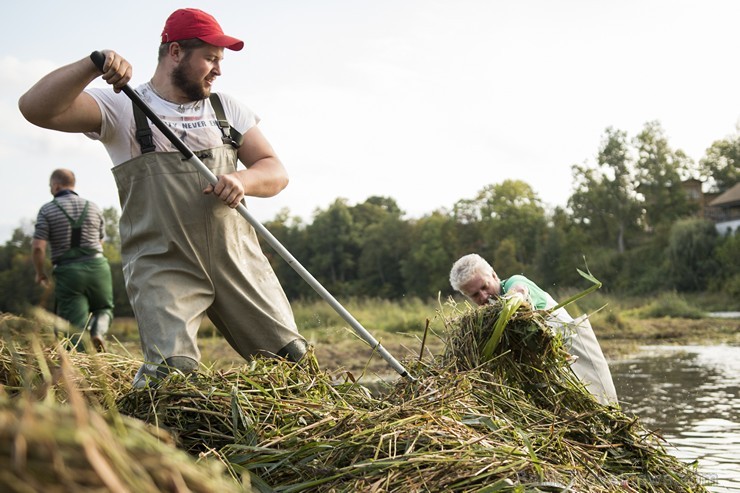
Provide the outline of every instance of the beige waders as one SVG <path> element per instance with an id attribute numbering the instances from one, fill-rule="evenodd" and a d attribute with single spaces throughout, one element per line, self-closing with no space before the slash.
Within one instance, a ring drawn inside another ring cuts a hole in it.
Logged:
<path id="1" fill-rule="evenodd" d="M 565 347 L 575 360 L 570 364 L 573 371 L 586 387 L 589 392 L 602 404 L 618 404 L 617 394 L 608 364 L 586 314 L 574 320 L 562 309 L 553 313 L 553 317 L 547 323 L 563 334 Z"/>
<path id="2" fill-rule="evenodd" d="M 127 291 L 137 319 L 145 362 L 137 374 L 134 385 L 144 385 L 147 376 L 161 375 L 163 363 L 187 372 L 195 369 L 201 357 L 195 336 L 205 313 L 233 348 L 244 358 L 259 354 L 277 354 L 283 349 L 304 341 L 297 331 L 291 308 L 281 286 L 260 247 L 254 229 L 234 210 L 212 195 L 204 195 L 202 191 L 209 183 L 178 153 L 147 153 L 113 168 L 122 208 L 120 224 L 123 269 Z M 215 175 L 227 174 L 236 170 L 236 150 L 229 145 L 195 153 Z"/>
<path id="3" fill-rule="evenodd" d="M 586 384 L 589 391 L 594 394 L 598 401 L 604 404 L 617 404 L 618 400 L 616 391 L 608 364 L 586 314 L 577 318 L 572 325 L 574 332 L 570 339 L 570 353 L 577 358 L 571 366 L 575 374 Z"/>

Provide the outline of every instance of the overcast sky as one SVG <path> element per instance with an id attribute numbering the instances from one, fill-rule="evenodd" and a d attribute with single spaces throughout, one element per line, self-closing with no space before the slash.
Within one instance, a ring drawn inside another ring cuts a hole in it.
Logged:
<path id="1" fill-rule="evenodd" d="M 660 121 L 672 147 L 682 149 L 697 162 L 712 142 L 736 134 L 740 115 L 740 37 L 737 30 L 740 2 L 733 0 L 508 1 L 482 0 L 191 1 L 185 4 L 168 0 L 119 2 L 42 0 L 33 2 L 11 2 L 4 6 L 5 25 L 0 36 L 0 166 L 4 188 L 0 201 L 0 242 L 6 242 L 14 228 L 34 222 L 39 207 L 50 198 L 47 179 L 54 168 L 67 166 L 77 172 L 79 193 L 104 207 L 119 206 L 108 157 L 101 144 L 79 135 L 54 132 L 30 126 L 17 111 L 17 98 L 46 72 L 105 48 L 113 48 L 134 64 L 133 86 L 147 81 L 153 73 L 160 34 L 166 17 L 178 7 L 197 7 L 214 15 L 228 34 L 245 40 L 245 50 L 227 53 L 215 89 L 239 97 L 262 117 L 261 128 L 292 175 L 289 187 L 275 198 L 248 200 L 255 218 L 267 222 L 283 207 L 308 221 L 316 208 L 324 209 L 341 196 L 354 205 L 374 195 L 393 197 L 409 217 L 419 217 L 473 196 L 484 186 L 508 179 L 524 179 L 548 206 L 564 205 L 572 191 L 570 165 L 594 161 L 605 128 L 612 126 L 634 135 L 650 120 Z"/>

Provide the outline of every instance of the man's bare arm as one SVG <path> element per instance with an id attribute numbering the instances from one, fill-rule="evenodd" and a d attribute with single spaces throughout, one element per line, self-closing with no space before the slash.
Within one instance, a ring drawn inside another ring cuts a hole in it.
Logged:
<path id="1" fill-rule="evenodd" d="M 209 185 L 203 193 L 213 193 L 226 203 L 230 207 L 236 207 L 244 196 L 271 197 L 283 190 L 288 185 L 288 174 L 282 163 L 276 155 L 272 147 L 256 125 L 246 133 L 244 141 L 238 152 L 239 160 L 248 168 L 226 175 L 218 176 L 219 181 L 214 188 Z"/>
<path id="2" fill-rule="evenodd" d="M 24 117 L 30 122 L 40 127 L 69 132 L 100 132 L 102 118 L 99 107 L 93 98 L 84 91 L 88 84 L 100 75 L 118 91 L 131 79 L 131 66 L 127 61 L 112 51 L 103 51 L 106 56 L 103 74 L 96 68 L 91 59 L 87 57 L 53 71 L 40 80 L 19 98 L 19 108 Z"/>
<path id="3" fill-rule="evenodd" d="M 35 282 L 45 287 L 49 281 L 45 271 L 45 262 L 47 242 L 46 240 L 36 239 L 32 239 L 32 260 L 35 270 Z"/>

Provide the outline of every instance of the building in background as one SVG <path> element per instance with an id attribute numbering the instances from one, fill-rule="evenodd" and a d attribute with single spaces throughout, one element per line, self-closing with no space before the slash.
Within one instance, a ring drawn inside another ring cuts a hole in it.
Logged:
<path id="1" fill-rule="evenodd" d="M 713 199 L 709 201 L 705 210 L 705 216 L 714 222 L 718 232 L 722 235 L 736 234 L 740 228 L 740 181 L 732 187 L 717 196 Z"/>

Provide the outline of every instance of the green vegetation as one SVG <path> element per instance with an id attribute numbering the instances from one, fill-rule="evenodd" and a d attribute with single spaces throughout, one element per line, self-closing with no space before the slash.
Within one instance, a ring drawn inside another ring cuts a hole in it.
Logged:
<path id="1" fill-rule="evenodd" d="M 491 260 L 502 279 L 514 274 L 524 274 L 551 293 L 578 292 L 587 284 L 576 271 L 586 267 L 603 282 L 602 292 L 621 298 L 655 296 L 662 292 L 674 292 L 694 300 L 699 293 L 710 293 L 727 304 L 715 306 L 716 310 L 740 310 L 740 235 L 719 235 L 713 223 L 699 216 L 698 203 L 684 190 L 683 179 L 700 177 L 715 194 L 737 183 L 739 136 L 715 141 L 697 165 L 680 150 L 672 148 L 658 122 L 650 122 L 632 139 L 623 131 L 607 127 L 594 162 L 572 166 L 573 189 L 566 208 L 548 209 L 533 189 L 522 179 L 484 185 L 473 198 L 461 198 L 449 209 L 440 209 L 418 218 L 406 218 L 392 197 L 372 196 L 355 206 L 339 197 L 324 210 L 318 209 L 308 225 L 285 209 L 265 225 L 280 241 L 337 299 L 433 300 L 453 294 L 447 278 L 452 263 L 463 254 L 476 252 Z M 21 313 L 29 304 L 51 308 L 53 297 L 33 284 L 29 233 L 19 230 L 0 249 L 0 312 Z M 113 208 L 105 211 L 107 223 L 106 253 L 112 267 L 117 317 L 132 316 L 123 284 L 117 228 L 118 213 Z M 266 246 L 265 250 L 291 301 L 312 303 L 318 296 L 283 259 Z M 329 323 L 334 315 L 318 305 L 300 323 L 305 329 Z M 415 311 L 413 302 L 405 302 L 404 310 Z M 389 330 L 406 330 L 405 323 Z"/>
<path id="2" fill-rule="evenodd" d="M 449 305 L 453 312 L 445 320 L 445 348 L 437 355 L 405 361 L 414 380 L 400 378 L 373 387 L 373 393 L 347 373 L 337 376 L 322 370 L 311 352 L 298 365 L 275 359 L 259 358 L 224 369 L 201 368 L 194 377 L 173 373 L 148 389 L 132 389 L 129 384 L 140 363 L 114 345 L 111 353 L 89 354 L 63 350 L 46 327 L 12 315 L 0 315 L 0 453 L 7 466 L 0 480 L 0 489 L 16 491 L 219 491 L 300 492 L 428 491 L 517 493 L 576 490 L 586 493 L 648 491 L 656 493 L 707 492 L 697 468 L 670 454 L 660 436 L 644 426 L 639 417 L 597 402 L 572 373 L 561 339 L 546 329 L 540 316 L 526 306 L 512 307 L 504 317 L 501 303 L 470 310 Z"/>
<path id="3" fill-rule="evenodd" d="M 353 316 L 365 325 L 379 331 L 395 333 L 408 332 L 418 332 L 424 328 L 425 318 L 434 316 L 436 307 L 417 298 L 394 301 L 381 299 L 353 298 L 342 304 Z M 294 313 L 298 327 L 300 331 L 346 325 L 345 321 L 322 299 L 310 302 L 298 302 L 293 304 Z"/>
<path id="4" fill-rule="evenodd" d="M 668 317 L 694 319 L 699 319 L 705 316 L 705 312 L 688 302 L 685 298 L 674 292 L 667 292 L 659 295 L 659 297 L 650 301 L 648 305 L 637 310 L 636 313 L 640 318 L 653 318 Z"/>
<path id="5" fill-rule="evenodd" d="M 656 297 L 641 297 L 619 298 L 597 290 L 567 306 L 572 315 L 590 314 L 591 322 L 607 357 L 614 359 L 636 352 L 641 345 L 660 344 L 740 344 L 740 319 L 716 319 L 705 315 L 733 301 L 712 293 L 696 294 L 687 299 L 677 293 L 669 293 Z M 379 299 L 358 299 L 340 300 L 352 315 L 398 359 L 441 354 L 445 337 L 445 320 L 466 306 L 464 300 L 457 296 L 452 302 L 448 299 L 423 301 L 415 298 L 398 302 Z M 318 362 L 325 369 L 336 372 L 351 371 L 357 378 L 362 374 L 383 376 L 392 373 L 386 362 L 369 347 L 324 301 L 313 300 L 294 302 L 293 308 L 300 331 L 314 347 Z M 204 365 L 225 368 L 243 363 L 243 359 L 232 350 L 209 321 L 202 323 L 199 339 Z M 117 341 L 134 357 L 140 355 L 137 325 L 132 318 L 117 318 L 111 330 L 111 339 Z M 578 293 L 573 289 L 556 292 L 556 299 L 563 300 Z M 36 309 L 31 313 L 36 320 L 45 320 Z"/>

